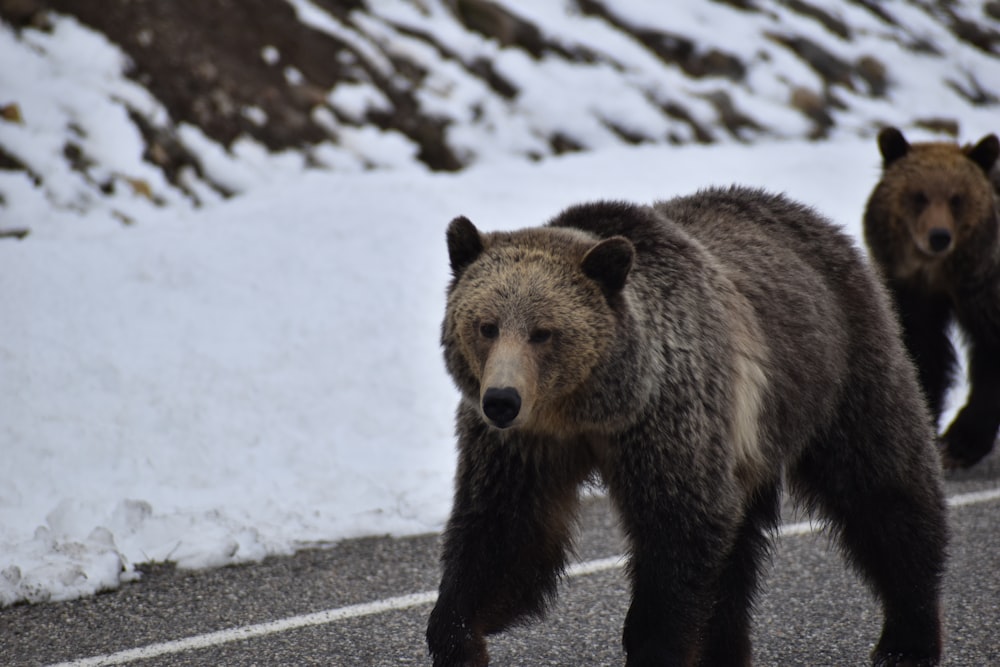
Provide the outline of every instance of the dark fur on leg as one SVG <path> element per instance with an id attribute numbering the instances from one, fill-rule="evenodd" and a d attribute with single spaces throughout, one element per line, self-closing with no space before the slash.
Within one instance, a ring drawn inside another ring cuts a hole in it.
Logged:
<path id="1" fill-rule="evenodd" d="M 969 349 L 969 365 L 970 393 L 967 402 L 942 437 L 945 447 L 945 466 L 950 467 L 970 467 L 991 452 L 1000 429 L 1000 313 L 994 311 L 1000 308 L 1000 294 L 997 294 L 991 311 L 989 295 L 977 300 L 967 296 L 968 306 L 959 311 L 959 321 L 966 336 Z"/>
<path id="2" fill-rule="evenodd" d="M 714 613 L 708 625 L 701 662 L 701 667 L 724 666 L 750 666 L 752 655 L 750 636 L 752 613 L 762 565 L 768 559 L 772 542 L 770 532 L 776 527 L 780 512 L 779 486 L 775 484 L 758 491 L 751 503 L 719 584 L 717 600 Z"/>
<path id="3" fill-rule="evenodd" d="M 463 439 L 454 508 L 446 529 L 442 559 L 443 575 L 438 600 L 428 622 L 427 641 L 436 667 L 483 667 L 489 663 L 484 636 L 500 631 L 528 618 L 541 616 L 556 591 L 559 576 L 564 570 L 571 526 L 577 503 L 577 487 L 583 477 L 565 469 L 553 471 L 524 455 L 517 442 L 504 440 L 473 415 L 468 429 L 469 439 Z"/>
<path id="4" fill-rule="evenodd" d="M 715 484 L 690 484 L 690 478 L 696 467 L 678 452 L 671 452 L 677 457 L 666 465 L 652 464 L 649 447 L 639 445 L 657 441 L 646 425 L 625 435 L 615 448 L 608 483 L 611 497 L 619 511 L 632 550 L 628 570 L 632 580 L 633 597 L 626 619 L 623 635 L 628 667 L 697 666 L 704 648 L 704 632 L 711 616 L 727 554 L 731 553 L 737 534 L 740 510 L 738 492 L 721 481 Z M 660 432 L 681 431 L 684 426 L 660 424 Z M 719 470 L 707 471 L 715 480 L 725 479 Z M 673 479 L 672 475 L 683 476 L 685 480 Z M 691 446 L 690 452 L 698 451 L 698 446 Z M 712 499 L 701 495 L 715 493 Z M 657 494 L 646 493 L 656 488 Z"/>
<path id="5" fill-rule="evenodd" d="M 872 657 L 873 665 L 938 665 L 942 648 L 939 590 L 945 562 L 947 539 L 946 510 L 934 461 L 924 457 L 900 458 L 893 467 L 878 461 L 887 452 L 905 451 L 889 443 L 894 439 L 928 440 L 931 436 L 927 425 L 913 422 L 900 415 L 898 421 L 881 420 L 876 424 L 867 419 L 868 411 L 880 412 L 906 392 L 907 387 L 875 387 L 853 384 L 839 423 L 812 444 L 792 472 L 793 489 L 810 507 L 829 520 L 847 561 L 859 572 L 883 604 L 884 617 L 883 630 Z"/>
<path id="6" fill-rule="evenodd" d="M 883 631 L 873 654 L 873 664 L 904 665 L 903 659 L 922 665 L 937 665 L 940 658 L 942 642 L 938 599 L 946 539 L 943 507 L 926 506 L 931 499 L 917 498 L 904 489 L 870 491 L 840 488 L 835 492 L 843 495 L 839 501 L 828 498 L 822 503 L 822 512 L 838 531 L 846 558 L 864 578 L 883 603 L 884 617 Z M 844 500 L 845 495 L 854 493 L 853 500 Z M 895 526 L 893 531 L 885 531 L 887 525 Z M 935 515 L 941 517 L 940 521 L 932 520 Z"/>
<path id="7" fill-rule="evenodd" d="M 906 284 L 891 283 L 890 287 L 895 300 L 902 326 L 905 345 L 917 368 L 921 386 L 931 412 L 933 423 L 937 425 L 943 411 L 947 391 L 954 381 L 958 365 L 957 356 L 948 334 L 948 329 L 952 319 L 951 303 L 946 297 L 930 297 Z"/>

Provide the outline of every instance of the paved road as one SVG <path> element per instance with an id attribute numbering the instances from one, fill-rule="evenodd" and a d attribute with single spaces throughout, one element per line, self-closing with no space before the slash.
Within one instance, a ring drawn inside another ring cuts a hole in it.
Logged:
<path id="1" fill-rule="evenodd" d="M 0 665 L 48 665 L 67 661 L 76 666 L 131 663 L 144 666 L 187 665 L 428 665 L 422 635 L 437 579 L 438 535 L 403 539 L 377 538 L 347 541 L 328 549 L 314 550 L 257 564 L 204 572 L 185 572 L 162 566 L 148 570 L 141 580 L 114 592 L 72 602 L 0 609 Z M 756 665 L 865 665 L 880 622 L 877 608 L 822 534 L 794 530 L 780 537 L 756 618 L 755 654 Z M 559 603 L 545 621 L 490 640 L 494 665 L 621 665 L 620 631 L 628 601 L 627 583 L 615 557 L 622 552 L 620 537 L 606 500 L 598 498 L 585 504 L 577 553 L 582 564 L 562 585 Z M 947 483 L 948 495 L 961 503 L 952 508 L 953 541 L 946 583 L 947 665 L 970 667 L 1000 665 L 1000 451 L 975 469 L 953 476 Z"/>

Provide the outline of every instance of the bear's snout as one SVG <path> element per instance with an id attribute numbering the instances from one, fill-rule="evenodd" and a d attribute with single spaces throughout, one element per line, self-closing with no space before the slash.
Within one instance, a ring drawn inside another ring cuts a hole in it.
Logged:
<path id="1" fill-rule="evenodd" d="M 942 228 L 932 228 L 928 234 L 928 243 L 931 250 L 935 253 L 942 253 L 950 247 L 952 240 L 952 235 L 949 229 Z"/>
<path id="2" fill-rule="evenodd" d="M 482 408 L 484 415 L 500 428 L 505 428 L 511 425 L 519 413 L 521 406 L 521 398 L 517 389 L 510 387 L 499 388 L 491 387 L 484 394 L 482 400 Z"/>

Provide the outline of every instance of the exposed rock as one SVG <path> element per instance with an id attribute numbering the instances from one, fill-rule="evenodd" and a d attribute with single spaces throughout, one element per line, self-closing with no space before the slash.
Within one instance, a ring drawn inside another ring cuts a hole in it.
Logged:
<path id="1" fill-rule="evenodd" d="M 914 124 L 919 127 L 938 133 L 947 135 L 957 139 L 959 132 L 959 123 L 954 119 L 938 117 L 917 119 Z"/>
<path id="2" fill-rule="evenodd" d="M 326 167 L 333 148 L 335 168 L 370 168 L 381 164 L 377 156 L 365 154 L 372 136 L 386 138 L 406 157 L 436 170 L 456 170 L 476 161 L 485 142 L 494 142 L 487 151 L 538 159 L 617 141 L 625 144 L 747 141 L 765 137 L 829 137 L 850 117 L 852 133 L 874 133 L 881 124 L 908 115 L 910 123 L 955 136 L 962 134 L 954 119 L 939 114 L 957 105 L 1000 106 L 1000 78 L 956 66 L 934 83 L 942 92 L 940 109 L 900 110 L 891 106 L 899 81 L 878 48 L 887 41 L 926 60 L 953 58 L 957 48 L 975 61 L 996 58 L 1000 73 L 1000 2 L 986 2 L 974 17 L 968 6 L 951 0 L 847 1 L 850 12 L 817 0 L 704 0 L 705 16 L 733 18 L 756 32 L 730 45 L 703 30 L 685 34 L 684 21 L 638 20 L 608 0 L 574 0 L 562 18 L 507 0 L 404 0 L 376 4 L 363 0 L 203 0 L 192 4 L 143 0 L 0 0 L 0 18 L 19 34 L 51 27 L 57 13 L 68 14 L 105 36 L 129 58 L 128 76 L 146 89 L 163 109 L 153 113 L 119 101 L 145 145 L 141 158 L 161 171 L 172 188 L 197 206 L 203 196 L 230 196 L 239 189 L 202 160 L 184 129 L 191 125 L 232 155 L 239 140 L 250 140 L 270 151 L 299 153 L 304 164 Z M 165 201 L 146 181 L 99 164 L 86 150 L 87 127 L 71 126 L 59 159 L 79 174 L 97 197 L 128 191 L 154 201 Z M 790 129 L 763 114 L 776 107 L 793 110 L 809 120 Z M 29 171 L 15 148 L 0 146 L 0 169 Z M 809 67 L 793 77 L 775 70 L 789 55 Z M 623 100 L 609 99 L 603 86 L 616 77 Z M 610 48 L 601 36 L 633 42 L 625 51 Z M 864 115 L 847 114 L 860 98 L 865 98 Z M 0 90 L 0 107 L 16 110 L 16 99 L 4 99 Z M 543 70 L 547 79 L 526 75 L 528 67 Z M 861 11 L 869 20 L 851 25 Z M 28 174 L 40 184 L 44 174 Z"/>
<path id="3" fill-rule="evenodd" d="M 850 40 L 853 35 L 848 25 L 842 20 L 829 12 L 803 0 L 782 0 L 782 4 L 788 7 L 795 12 L 816 20 L 825 28 L 832 33 L 846 40 Z"/>
<path id="4" fill-rule="evenodd" d="M 823 138 L 834 123 L 833 118 L 828 109 L 828 102 L 824 96 L 812 90 L 802 87 L 797 87 L 792 92 L 790 104 L 814 122 L 815 129 L 811 135 L 812 138 Z"/>
<path id="5" fill-rule="evenodd" d="M 878 59 L 873 56 L 865 55 L 858 59 L 854 66 L 854 71 L 867 85 L 869 95 L 877 98 L 885 96 L 889 86 L 888 74 L 886 66 Z"/>
<path id="6" fill-rule="evenodd" d="M 634 35 L 645 46 L 665 63 L 680 66 L 685 73 L 696 78 L 711 76 L 721 76 L 736 82 L 745 76 L 745 67 L 737 57 L 712 48 L 702 51 L 693 40 L 681 35 L 664 31 L 654 30 L 630 24 L 618 17 L 599 0 L 578 0 L 578 5 L 585 14 L 596 16 L 622 30 Z"/>

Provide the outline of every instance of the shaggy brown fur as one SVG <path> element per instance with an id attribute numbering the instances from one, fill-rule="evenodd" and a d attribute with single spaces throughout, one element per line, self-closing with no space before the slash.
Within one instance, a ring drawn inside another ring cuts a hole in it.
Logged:
<path id="1" fill-rule="evenodd" d="M 879 144 L 883 159 L 883 173 L 869 200 L 864 218 L 865 240 L 895 300 L 908 350 L 918 367 L 921 383 L 936 423 L 940 420 L 947 391 L 953 383 L 958 360 L 947 331 L 952 321 L 956 321 L 968 344 L 971 393 L 966 404 L 942 436 L 945 466 L 971 466 L 992 450 L 1000 424 L 1000 229 L 992 184 L 988 176 L 1000 151 L 1000 142 L 991 134 L 972 146 L 961 147 L 952 143 L 909 143 L 897 129 L 889 128 L 880 133 Z"/>
<path id="2" fill-rule="evenodd" d="M 597 474 L 607 486 L 629 540 L 633 597 L 623 633 L 628 666 L 750 664 L 750 611 L 778 510 L 783 475 L 799 499 L 830 522 L 843 550 L 883 603 L 886 622 L 873 658 L 876 665 L 934 665 L 940 656 L 939 585 L 947 533 L 933 436 L 912 367 L 900 342 L 887 297 L 849 240 L 809 208 L 754 189 L 710 190 L 650 207 L 598 202 L 569 209 L 543 227 L 508 233 L 481 234 L 465 217 L 454 220 L 447 233 L 452 275 L 442 335 L 446 365 L 463 395 L 458 410 L 459 465 L 453 511 L 446 530 L 440 596 L 428 624 L 427 639 L 436 666 L 483 666 L 489 661 L 484 637 L 544 611 L 564 568 L 580 483 Z"/>

